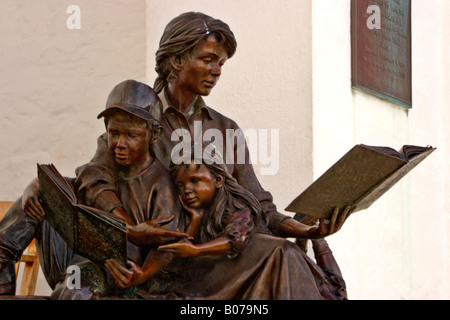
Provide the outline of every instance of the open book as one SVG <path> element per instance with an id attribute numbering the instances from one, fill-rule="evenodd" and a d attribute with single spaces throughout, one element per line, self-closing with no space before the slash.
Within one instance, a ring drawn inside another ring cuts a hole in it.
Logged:
<path id="1" fill-rule="evenodd" d="M 360 144 L 355 146 L 304 191 L 287 207 L 286 211 L 294 212 L 318 218 L 328 218 L 335 207 L 343 208 L 350 205 L 353 212 L 366 209 L 424 159 L 436 149 L 434 148 L 405 145 L 400 152 L 388 147 L 377 147 Z"/>
<path id="2" fill-rule="evenodd" d="M 46 219 L 59 234 L 68 245 L 78 254 L 96 262 L 103 264 L 106 259 L 114 259 L 122 265 L 126 266 L 127 250 L 127 244 L 126 225 L 124 219 L 103 211 L 77 203 L 76 197 L 72 188 L 68 182 L 57 170 L 53 164 L 38 164 L 38 173 L 40 196 L 46 215 Z"/>

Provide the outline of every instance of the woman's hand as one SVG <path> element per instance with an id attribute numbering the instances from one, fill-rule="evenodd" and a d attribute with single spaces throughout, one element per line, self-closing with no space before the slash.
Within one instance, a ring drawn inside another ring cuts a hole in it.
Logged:
<path id="1" fill-rule="evenodd" d="M 318 239 L 326 237 L 335 233 L 339 231 L 343 225 L 349 214 L 351 210 L 351 206 L 347 206 L 341 213 L 339 208 L 335 208 L 329 220 L 325 219 L 319 219 L 319 225 L 311 227 L 307 232 L 308 238 L 313 239 Z"/>
<path id="2" fill-rule="evenodd" d="M 138 285 L 145 281 L 144 273 L 140 267 L 130 260 L 127 261 L 128 269 L 118 263 L 114 259 L 109 259 L 104 263 L 107 269 L 113 278 L 117 286 L 123 289 L 129 287 Z"/>
<path id="3" fill-rule="evenodd" d="M 36 177 L 25 189 L 22 198 L 22 208 L 25 213 L 31 218 L 38 221 L 43 221 L 45 217 L 45 212 L 39 200 L 39 181 Z"/>
<path id="4" fill-rule="evenodd" d="M 313 239 L 318 239 L 326 237 L 335 233 L 340 230 L 345 221 L 351 212 L 351 207 L 349 206 L 340 212 L 339 208 L 335 208 L 332 213 L 330 219 L 319 219 L 318 225 L 311 226 L 304 223 L 298 221 L 292 218 L 286 219 L 281 223 L 278 232 L 279 236 L 288 238 Z"/>

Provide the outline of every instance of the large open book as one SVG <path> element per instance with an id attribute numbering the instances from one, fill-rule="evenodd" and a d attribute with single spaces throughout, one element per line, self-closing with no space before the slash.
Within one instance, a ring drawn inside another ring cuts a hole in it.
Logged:
<path id="1" fill-rule="evenodd" d="M 328 218 L 335 207 L 343 208 L 351 205 L 353 212 L 366 209 L 423 160 L 436 149 L 435 148 L 406 145 L 399 151 L 386 147 L 377 147 L 360 144 L 355 146 L 306 189 L 287 207 L 286 211 L 294 212 L 318 218 Z"/>
<path id="2" fill-rule="evenodd" d="M 46 219 L 59 234 L 68 245 L 78 254 L 96 262 L 103 264 L 106 259 L 114 259 L 122 265 L 126 265 L 127 251 L 127 246 L 126 225 L 124 219 L 103 211 L 77 203 L 75 194 L 70 184 L 57 170 L 53 164 L 38 164 L 38 173 L 40 196 L 46 215 Z"/>

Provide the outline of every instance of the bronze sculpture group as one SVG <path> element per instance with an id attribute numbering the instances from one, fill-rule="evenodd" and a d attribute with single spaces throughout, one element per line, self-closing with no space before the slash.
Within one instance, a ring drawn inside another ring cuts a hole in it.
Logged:
<path id="1" fill-rule="evenodd" d="M 183 158 L 190 160 L 174 164 L 172 150 L 178 142 L 171 139 L 173 130 L 184 129 L 193 134 L 194 122 L 201 121 L 203 131 L 213 128 L 225 134 L 227 129 L 240 129 L 235 122 L 206 105 L 202 97 L 209 95 L 219 79 L 223 65 L 236 51 L 236 39 L 226 23 L 200 13 L 188 12 L 176 17 L 166 26 L 156 56 L 156 69 L 158 76 L 152 88 L 135 80 L 126 80 L 114 87 L 107 99 L 106 107 L 98 116 L 104 120 L 106 132 L 98 138 L 98 149 L 90 162 L 77 168 L 75 178 L 69 178 L 80 202 L 122 217 L 126 223 L 128 239 L 128 261 L 125 267 L 112 260 L 100 265 L 76 254 L 45 220 L 45 212 L 39 202 L 39 187 L 37 178 L 26 188 L 23 195 L 0 222 L 0 294 L 15 294 L 14 263 L 31 240 L 35 237 L 43 272 L 51 288 L 53 299 L 99 299 L 103 298 L 170 299 L 347 299 L 345 283 L 324 237 L 339 231 L 350 212 L 350 208 L 335 209 L 330 220 L 311 221 L 298 215 L 294 219 L 278 212 L 269 192 L 261 187 L 250 163 L 224 163 L 221 153 L 202 152 L 200 159 L 192 149 L 205 147 L 193 144 Z M 81 289 L 71 289 L 66 286 L 66 267 L 77 264 L 81 271 Z M 285 238 L 312 239 L 315 261 L 311 259 L 300 245 Z M 247 159 L 249 150 L 244 146 Z M 230 152 L 237 152 L 233 145 Z"/>

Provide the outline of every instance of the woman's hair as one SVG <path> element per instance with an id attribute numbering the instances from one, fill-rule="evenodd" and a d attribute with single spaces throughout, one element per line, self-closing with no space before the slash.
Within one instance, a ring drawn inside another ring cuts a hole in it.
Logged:
<path id="1" fill-rule="evenodd" d="M 237 43 L 233 33 L 230 29 L 228 25 L 219 19 L 215 19 L 205 14 L 197 12 L 186 12 L 173 19 L 168 23 L 160 40 L 159 47 L 156 53 L 156 66 L 155 70 L 158 74 L 153 87 L 155 92 L 160 93 L 175 76 L 173 68 L 170 62 L 170 57 L 177 56 L 175 57 L 183 58 L 192 53 L 199 43 L 211 34 L 215 35 L 217 40 L 224 45 L 227 52 L 228 58 L 232 57 L 236 51 Z"/>
<path id="2" fill-rule="evenodd" d="M 212 206 L 211 214 L 205 217 L 206 234 L 211 239 L 215 238 L 223 231 L 226 224 L 225 218 L 227 213 L 231 213 L 237 210 L 243 209 L 247 207 L 251 212 L 252 218 L 255 226 L 267 225 L 267 217 L 265 212 L 263 211 L 259 202 L 253 194 L 239 184 L 235 178 L 228 172 L 227 167 L 223 161 L 220 161 L 220 155 L 216 153 L 213 159 L 208 156 L 208 154 L 202 152 L 201 159 L 196 158 L 194 152 L 191 152 L 191 162 L 197 164 L 197 170 L 202 165 L 206 167 L 214 178 L 223 177 L 223 183 L 221 187 L 217 189 Z M 184 163 L 176 165 L 171 162 L 170 171 L 172 177 L 175 177 L 182 166 L 189 166 L 190 163 Z"/>

